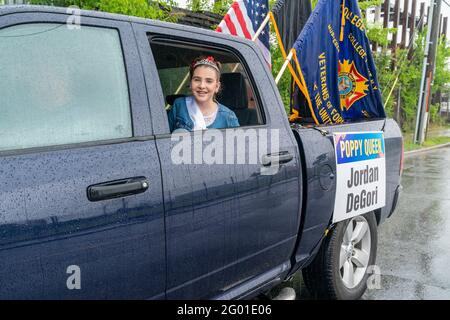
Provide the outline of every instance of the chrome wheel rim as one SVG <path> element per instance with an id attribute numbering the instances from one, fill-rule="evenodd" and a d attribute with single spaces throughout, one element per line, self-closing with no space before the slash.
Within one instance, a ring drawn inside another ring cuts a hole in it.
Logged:
<path id="1" fill-rule="evenodd" d="M 339 272 L 342 280 L 345 286 L 350 289 L 354 288 L 360 284 L 367 270 L 370 258 L 371 250 L 371 234 L 369 225 L 366 219 L 362 216 L 358 216 L 351 219 L 346 228 L 340 250 L 339 267 Z"/>

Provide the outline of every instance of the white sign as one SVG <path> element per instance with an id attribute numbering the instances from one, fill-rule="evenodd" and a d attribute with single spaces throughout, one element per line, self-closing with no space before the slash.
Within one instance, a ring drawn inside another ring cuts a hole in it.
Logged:
<path id="1" fill-rule="evenodd" d="M 333 217 L 333 223 L 345 220 L 374 210 L 385 206 L 386 196 L 386 181 L 385 146 L 383 132 L 361 132 L 359 133 L 334 133 L 334 139 L 336 158 L 336 177 L 337 175 L 336 196 Z"/>

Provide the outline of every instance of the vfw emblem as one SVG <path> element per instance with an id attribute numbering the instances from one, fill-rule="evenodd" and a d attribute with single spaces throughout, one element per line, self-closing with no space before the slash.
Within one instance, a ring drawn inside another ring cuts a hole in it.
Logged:
<path id="1" fill-rule="evenodd" d="M 341 63 L 339 60 L 338 71 L 338 81 L 340 97 L 341 110 L 349 110 L 352 105 L 357 101 L 367 95 L 368 87 L 368 80 L 364 76 L 359 73 L 355 66 L 354 61 L 345 60 Z"/>

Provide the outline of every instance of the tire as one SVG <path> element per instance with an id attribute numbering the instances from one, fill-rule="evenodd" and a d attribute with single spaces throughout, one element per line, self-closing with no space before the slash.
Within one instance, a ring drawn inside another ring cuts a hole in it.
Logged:
<path id="1" fill-rule="evenodd" d="M 358 299 L 363 295 L 367 288 L 368 272 L 368 267 L 375 264 L 377 247 L 377 222 L 373 212 L 359 216 L 337 223 L 325 239 L 317 255 L 311 264 L 302 270 L 304 282 L 312 297 L 318 299 L 347 300 L 354 300 Z"/>

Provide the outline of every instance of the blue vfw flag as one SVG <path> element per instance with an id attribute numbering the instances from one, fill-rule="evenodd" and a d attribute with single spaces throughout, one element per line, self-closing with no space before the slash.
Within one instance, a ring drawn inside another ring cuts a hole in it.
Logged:
<path id="1" fill-rule="evenodd" d="M 319 0 L 315 8 L 294 45 L 297 54 L 300 70 L 300 81 L 315 122 L 326 124 L 339 123 L 366 118 L 386 118 L 372 55 L 364 24 L 358 7 L 357 0 Z M 294 106 L 292 120 L 298 115 L 298 109 Z"/>

